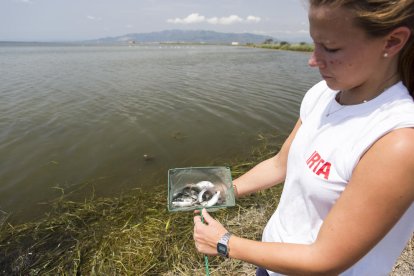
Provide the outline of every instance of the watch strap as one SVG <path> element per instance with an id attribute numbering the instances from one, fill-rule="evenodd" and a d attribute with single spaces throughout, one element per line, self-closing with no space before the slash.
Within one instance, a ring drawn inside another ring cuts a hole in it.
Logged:
<path id="1" fill-rule="evenodd" d="M 225 252 L 218 251 L 219 254 L 224 257 L 228 257 L 229 255 L 229 248 L 228 243 L 230 238 L 232 234 L 229 232 L 227 232 L 221 237 L 218 243 L 219 244 L 224 245 L 226 248 Z"/>

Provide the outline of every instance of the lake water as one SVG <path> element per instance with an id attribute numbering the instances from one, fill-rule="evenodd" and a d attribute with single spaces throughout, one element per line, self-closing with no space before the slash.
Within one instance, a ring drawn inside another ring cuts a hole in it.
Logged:
<path id="1" fill-rule="evenodd" d="M 300 102 L 306 90 L 319 80 L 319 73 L 306 65 L 310 53 L 289 52 L 225 46 L 191 46 L 157 45 L 128 47 L 116 46 L 19 46 L 7 45 L 0 48 L 0 210 L 12 214 L 15 218 L 26 219 L 39 215 L 41 203 L 71 192 L 75 198 L 90 197 L 93 189 L 94 196 L 119 196 L 123 191 L 167 184 L 167 169 L 176 167 L 216 165 L 249 155 L 252 146 L 258 143 L 258 133 L 274 134 L 282 138 L 288 134 L 297 118 Z M 152 160 L 145 160 L 144 155 L 151 156 Z"/>

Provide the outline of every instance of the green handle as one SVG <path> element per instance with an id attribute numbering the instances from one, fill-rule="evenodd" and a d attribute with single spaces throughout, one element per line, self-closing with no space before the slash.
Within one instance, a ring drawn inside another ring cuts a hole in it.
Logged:
<path id="1" fill-rule="evenodd" d="M 205 265 L 206 276 L 210 276 L 209 267 L 209 263 L 207 255 L 204 255 Z M 202 214 L 202 209 L 200 209 L 200 212 L 201 220 L 204 224 L 204 221 L 205 223 L 204 218 Z"/>

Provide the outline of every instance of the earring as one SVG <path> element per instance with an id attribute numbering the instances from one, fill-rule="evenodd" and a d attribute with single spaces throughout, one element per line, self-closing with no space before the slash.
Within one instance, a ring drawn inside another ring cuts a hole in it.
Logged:
<path id="1" fill-rule="evenodd" d="M 388 53 L 384 53 L 383 56 L 385 58 L 389 57 L 388 56 Z"/>

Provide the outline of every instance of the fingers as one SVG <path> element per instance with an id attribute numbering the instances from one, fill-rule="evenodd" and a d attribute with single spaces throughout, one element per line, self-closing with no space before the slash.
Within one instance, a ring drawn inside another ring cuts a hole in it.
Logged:
<path id="1" fill-rule="evenodd" d="M 194 216 L 194 223 L 198 222 L 199 221 L 203 222 L 204 224 L 208 224 L 214 220 L 208 213 L 204 207 L 201 212 L 200 214 L 200 210 L 195 210 L 194 213 L 197 216 Z"/>
<path id="2" fill-rule="evenodd" d="M 193 232 L 194 240 L 197 241 L 197 238 L 203 237 L 204 235 L 203 233 L 207 230 L 205 230 L 208 226 L 206 222 L 201 216 L 201 214 L 199 215 L 194 216 L 193 220 L 194 222 L 194 227 Z M 204 213 L 203 214 L 204 216 Z"/>
<path id="3" fill-rule="evenodd" d="M 200 227 L 198 227 L 204 224 L 201 222 L 201 218 L 200 216 L 196 216 L 195 218 L 194 216 L 194 229 L 193 236 L 194 242 L 196 249 L 199 253 L 202 253 L 201 249 L 200 242 L 202 242 L 202 239 L 203 235 L 198 231 L 200 231 Z"/>
<path id="4" fill-rule="evenodd" d="M 193 237 L 196 248 L 198 252 L 208 255 L 217 255 L 217 251 L 216 246 L 217 246 L 217 242 L 224 233 L 228 231 L 219 223 L 210 216 L 206 209 L 203 209 L 201 213 L 202 214 L 194 216 L 194 228 Z M 204 224 L 202 218 L 200 215 L 202 215 L 204 219 Z"/>
<path id="5" fill-rule="evenodd" d="M 194 219 L 194 224 L 199 223 L 197 222 L 201 222 L 201 216 L 197 215 L 199 216 L 194 216 L 193 221 Z"/>
<path id="6" fill-rule="evenodd" d="M 204 220 L 207 224 L 209 224 L 213 221 L 215 220 L 209 215 L 209 214 L 205 208 L 203 210 L 202 208 L 202 213 Z"/>

